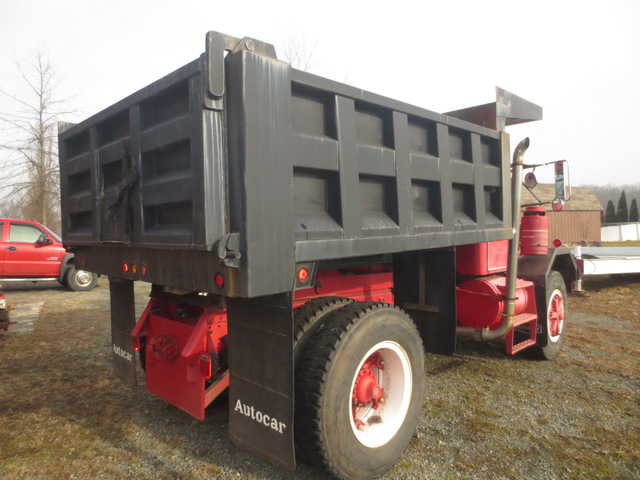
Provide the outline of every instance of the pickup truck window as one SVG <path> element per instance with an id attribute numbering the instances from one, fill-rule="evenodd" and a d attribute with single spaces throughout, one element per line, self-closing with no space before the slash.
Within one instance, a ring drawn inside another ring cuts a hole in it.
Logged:
<path id="1" fill-rule="evenodd" d="M 10 242 L 29 243 L 35 243 L 38 239 L 42 233 L 39 229 L 28 225 L 12 224 L 10 228 L 10 232 L 9 239 Z"/>

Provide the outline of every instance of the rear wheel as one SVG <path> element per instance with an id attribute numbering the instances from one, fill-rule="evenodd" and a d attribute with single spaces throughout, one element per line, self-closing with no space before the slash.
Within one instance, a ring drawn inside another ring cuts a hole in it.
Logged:
<path id="1" fill-rule="evenodd" d="M 65 283 L 72 291 L 87 291 L 93 289 L 97 285 L 98 275 L 94 273 L 83 270 L 78 270 L 72 265 L 67 271 L 65 275 Z"/>
<path id="2" fill-rule="evenodd" d="M 304 353 L 296 378 L 296 409 L 295 430 L 298 454 L 305 462 L 325 468 L 338 477 L 358 479 L 375 477 L 389 469 L 403 453 L 411 438 L 421 411 L 424 382 L 424 353 L 420 337 L 412 321 L 399 309 L 389 305 L 370 302 L 363 302 L 345 306 L 331 313 Z"/>
<path id="3" fill-rule="evenodd" d="M 353 302 L 352 299 L 333 296 L 327 297 L 320 297 L 312 299 L 297 309 L 294 314 L 294 366 L 298 366 L 303 353 L 309 343 L 310 340 L 323 324 L 329 313 L 343 306 Z"/>
<path id="4" fill-rule="evenodd" d="M 539 331 L 537 344 L 532 350 L 532 354 L 538 358 L 546 360 L 552 360 L 558 355 L 564 341 L 565 325 L 565 319 L 567 312 L 567 304 L 566 300 L 567 296 L 564 280 L 560 273 L 556 271 L 551 271 L 547 278 L 544 292 L 544 296 L 538 304 L 539 317 L 538 322 Z"/>

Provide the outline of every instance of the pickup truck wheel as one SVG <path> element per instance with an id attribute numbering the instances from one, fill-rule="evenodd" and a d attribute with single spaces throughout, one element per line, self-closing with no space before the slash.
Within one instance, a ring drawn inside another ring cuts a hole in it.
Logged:
<path id="1" fill-rule="evenodd" d="M 294 317 L 294 366 L 298 366 L 303 353 L 307 346 L 310 340 L 323 324 L 329 313 L 343 306 L 353 302 L 352 299 L 333 296 L 321 297 L 312 299 L 295 310 Z"/>
<path id="2" fill-rule="evenodd" d="M 83 270 L 78 270 L 72 265 L 67 271 L 65 278 L 65 283 L 72 291 L 87 291 L 93 289 L 97 284 L 98 277 L 97 274 Z"/>
<path id="3" fill-rule="evenodd" d="M 551 271 L 547 278 L 543 298 L 542 294 L 538 305 L 538 309 L 540 313 L 538 321 L 538 326 L 539 330 L 537 344 L 531 351 L 532 355 L 543 360 L 551 360 L 555 358 L 561 349 L 564 340 L 565 326 L 565 318 L 567 313 L 566 288 L 563 277 L 556 271 Z"/>
<path id="4" fill-rule="evenodd" d="M 330 314 L 305 351 L 296 378 L 296 406 L 295 429 L 297 452 L 301 459 L 308 463 L 325 468 L 337 477 L 354 479 L 373 478 L 388 470 L 400 457 L 411 439 L 421 411 L 424 383 L 424 352 L 419 333 L 410 318 L 399 309 L 389 305 L 371 302 L 357 302 L 340 308 Z"/>

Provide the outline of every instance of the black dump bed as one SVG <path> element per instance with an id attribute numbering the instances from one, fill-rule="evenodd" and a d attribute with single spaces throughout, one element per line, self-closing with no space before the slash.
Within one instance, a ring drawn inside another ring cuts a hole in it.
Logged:
<path id="1" fill-rule="evenodd" d="M 351 258 L 511 238 L 508 136 L 504 133 L 393 100 L 295 69 L 276 58 L 271 46 L 244 39 L 225 57 L 224 52 L 233 43 L 230 37 L 210 32 L 207 38 L 207 52 L 198 59 L 79 124 L 60 131 L 60 152 L 63 238 L 84 268 L 114 277 L 141 279 L 163 285 L 249 297 L 293 290 L 296 262 Z M 222 288 L 213 281 L 217 272 L 227 280 Z M 123 270 L 123 262 L 137 267 Z"/>

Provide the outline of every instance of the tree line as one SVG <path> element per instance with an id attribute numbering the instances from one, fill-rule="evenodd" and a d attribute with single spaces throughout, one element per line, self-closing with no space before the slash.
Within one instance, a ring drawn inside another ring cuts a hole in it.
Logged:
<path id="1" fill-rule="evenodd" d="M 604 186 L 590 185 L 583 186 L 593 191 L 603 207 L 603 224 L 639 222 L 638 201 L 640 197 L 640 183 L 635 185 L 615 186 L 610 185 Z M 630 203 L 627 198 L 631 198 Z"/>

